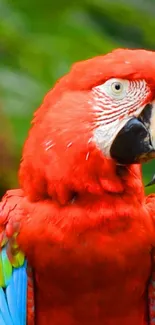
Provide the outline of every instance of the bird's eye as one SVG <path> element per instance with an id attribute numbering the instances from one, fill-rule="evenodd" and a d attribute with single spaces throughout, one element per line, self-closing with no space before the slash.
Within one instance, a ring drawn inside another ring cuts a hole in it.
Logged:
<path id="1" fill-rule="evenodd" d="M 112 93 L 113 92 L 115 94 L 120 94 L 123 90 L 123 84 L 120 82 L 116 82 L 118 81 L 114 82 L 111 84 Z"/>
<path id="2" fill-rule="evenodd" d="M 98 89 L 108 96 L 112 98 L 112 99 L 117 101 L 123 99 L 127 94 L 129 87 L 129 81 L 125 79 L 111 78 L 106 81 L 101 85 L 94 88 L 97 89 Z"/>

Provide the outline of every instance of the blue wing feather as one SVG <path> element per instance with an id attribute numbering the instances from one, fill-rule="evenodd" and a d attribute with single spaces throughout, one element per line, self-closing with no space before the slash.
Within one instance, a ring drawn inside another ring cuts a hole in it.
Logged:
<path id="1" fill-rule="evenodd" d="M 2 325 L 6 325 L 6 323 L 5 323 L 1 313 L 0 311 L 0 324 Z"/>
<path id="2" fill-rule="evenodd" d="M 7 256 L 6 247 L 4 247 L 0 253 L 1 262 L 0 268 L 4 278 L 4 282 L 5 286 L 0 288 L 0 325 L 26 325 L 26 320 L 27 314 L 26 316 L 27 306 L 27 265 L 26 260 L 22 266 L 14 268 L 11 264 Z M 7 272 L 6 269 L 6 264 L 7 266 Z M 11 274 L 10 272 L 11 269 Z"/>
<path id="3" fill-rule="evenodd" d="M 18 269 L 14 269 L 13 276 L 13 278 L 14 284 L 17 289 L 17 296 L 16 294 L 17 300 L 17 305 L 18 313 L 20 317 L 20 325 L 25 325 L 26 314 L 27 304 L 27 274 L 26 270 L 27 264 L 26 261 L 23 266 Z"/>
<path id="4" fill-rule="evenodd" d="M 6 296 L 8 307 L 11 317 L 12 321 L 14 325 L 20 325 L 19 310 L 18 312 L 17 305 L 17 300 L 16 293 L 17 293 L 16 289 L 14 285 L 13 277 L 11 277 L 11 280 L 9 284 L 6 289 Z"/>
<path id="5" fill-rule="evenodd" d="M 1 287 L 0 289 L 0 313 L 4 321 L 5 325 L 14 325 L 12 321 L 8 307 L 8 306 L 4 290 Z"/>

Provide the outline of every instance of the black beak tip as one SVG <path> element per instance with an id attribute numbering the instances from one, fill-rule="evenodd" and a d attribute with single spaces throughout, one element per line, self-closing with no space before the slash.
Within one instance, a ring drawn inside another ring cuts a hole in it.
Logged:
<path id="1" fill-rule="evenodd" d="M 155 184 L 155 174 L 154 174 L 151 181 L 147 184 L 144 186 L 147 187 L 151 186 Z"/>

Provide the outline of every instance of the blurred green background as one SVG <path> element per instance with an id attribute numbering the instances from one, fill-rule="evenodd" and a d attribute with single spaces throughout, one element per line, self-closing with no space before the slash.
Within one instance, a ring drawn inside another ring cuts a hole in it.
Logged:
<path id="1" fill-rule="evenodd" d="M 20 159 L 22 146 L 28 131 L 33 112 L 41 102 L 44 95 L 53 85 L 58 78 L 68 71 L 72 63 L 78 60 L 86 59 L 99 54 L 106 53 L 114 48 L 121 47 L 155 49 L 155 0 L 131 0 L 127 2 L 126 0 L 93 0 L 89 1 L 81 0 L 77 1 L 69 0 L 56 0 L 58 1 L 40 0 L 0 0 L 0 113 L 0 126 L 1 130 L 0 137 L 0 196 L 6 189 L 17 185 L 17 171 Z M 155 161 L 144 165 L 144 182 L 147 183 L 151 178 L 155 170 Z M 148 191 L 154 191 L 155 187 L 151 187 Z"/>

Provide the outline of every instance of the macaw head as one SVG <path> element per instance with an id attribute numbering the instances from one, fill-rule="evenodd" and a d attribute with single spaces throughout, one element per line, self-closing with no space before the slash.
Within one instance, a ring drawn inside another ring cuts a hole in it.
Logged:
<path id="1" fill-rule="evenodd" d="M 32 127 L 24 147 L 22 161 L 19 174 L 21 186 L 32 199 L 38 199 L 42 197 L 55 197 L 61 204 L 68 202 L 74 193 L 100 193 L 104 191 L 118 193 L 123 192 L 132 179 L 132 186 L 140 180 L 139 163 L 155 158 L 155 52 L 139 50 L 118 49 L 106 55 L 93 58 L 82 62 L 76 63 L 68 74 L 58 81 L 54 88 L 47 94 L 41 106 L 35 114 Z"/>

